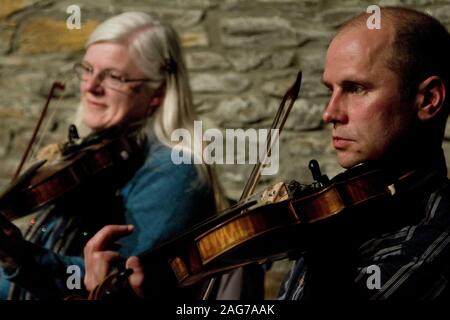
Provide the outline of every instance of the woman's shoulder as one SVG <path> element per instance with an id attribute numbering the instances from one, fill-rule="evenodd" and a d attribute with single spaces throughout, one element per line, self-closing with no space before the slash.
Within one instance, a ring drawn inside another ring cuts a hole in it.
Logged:
<path id="1" fill-rule="evenodd" d="M 175 164 L 172 158 L 172 149 L 154 138 L 149 141 L 145 160 L 143 164 L 138 170 L 130 182 L 132 184 L 141 184 L 145 183 L 158 184 L 170 184 L 174 186 L 174 188 L 184 188 L 185 190 L 202 189 L 209 188 L 208 182 L 203 175 L 200 166 L 193 164 Z"/>
<path id="2" fill-rule="evenodd" d="M 179 175 L 196 175 L 197 170 L 195 164 L 176 164 L 172 159 L 172 155 L 173 149 L 170 147 L 154 139 L 150 144 L 148 150 L 146 158 L 142 168 L 146 170 L 150 169 L 155 170 L 162 171 L 168 174 Z"/>

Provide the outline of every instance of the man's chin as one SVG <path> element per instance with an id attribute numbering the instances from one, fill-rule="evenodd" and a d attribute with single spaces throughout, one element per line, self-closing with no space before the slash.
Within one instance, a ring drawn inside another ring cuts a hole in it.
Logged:
<path id="1" fill-rule="evenodd" d="M 340 154 L 340 151 L 338 151 L 337 156 L 337 160 L 340 166 L 344 168 L 344 169 L 348 169 L 354 167 L 364 161 L 360 159 L 347 154 Z"/>

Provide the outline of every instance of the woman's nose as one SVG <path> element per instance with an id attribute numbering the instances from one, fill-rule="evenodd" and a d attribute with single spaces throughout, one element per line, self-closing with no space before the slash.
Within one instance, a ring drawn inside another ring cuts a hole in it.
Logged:
<path id="1" fill-rule="evenodd" d="M 84 87 L 84 90 L 89 92 L 98 94 L 99 93 L 103 92 L 102 81 L 98 75 L 94 75 L 89 78 L 81 82 L 82 87 Z"/>

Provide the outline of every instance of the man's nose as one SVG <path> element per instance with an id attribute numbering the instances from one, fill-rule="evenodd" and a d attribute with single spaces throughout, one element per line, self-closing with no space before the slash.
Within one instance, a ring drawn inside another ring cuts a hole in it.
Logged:
<path id="1" fill-rule="evenodd" d="M 331 96 L 329 101 L 322 115 L 322 118 L 325 123 L 345 123 L 347 120 L 347 115 L 343 100 L 339 92 L 334 92 Z"/>

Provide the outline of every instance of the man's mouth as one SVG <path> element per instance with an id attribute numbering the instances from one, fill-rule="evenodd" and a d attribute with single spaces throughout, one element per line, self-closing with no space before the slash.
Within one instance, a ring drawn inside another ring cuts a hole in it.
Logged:
<path id="1" fill-rule="evenodd" d="M 333 136 L 332 139 L 334 148 L 337 149 L 343 149 L 349 146 L 353 141 L 353 140 L 345 138 L 338 136 Z"/>

